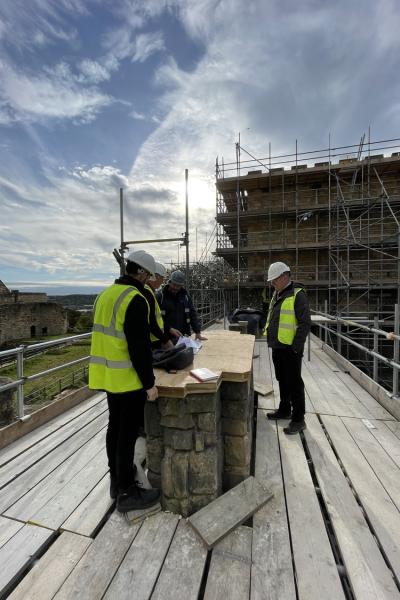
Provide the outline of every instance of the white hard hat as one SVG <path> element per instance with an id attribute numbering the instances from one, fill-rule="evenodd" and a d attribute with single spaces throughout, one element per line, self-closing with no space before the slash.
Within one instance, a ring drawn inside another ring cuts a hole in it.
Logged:
<path id="1" fill-rule="evenodd" d="M 167 275 L 167 271 L 164 265 L 161 263 L 157 261 L 155 263 L 155 274 L 160 275 L 158 276 L 164 277 Z"/>
<path id="2" fill-rule="evenodd" d="M 156 264 L 154 259 L 152 255 L 143 250 L 137 250 L 132 252 L 128 255 L 127 260 L 135 263 L 147 271 L 151 274 L 154 275 L 156 268 Z"/>
<path id="3" fill-rule="evenodd" d="M 268 276 L 267 278 L 268 282 L 269 282 L 277 278 L 281 275 L 286 272 L 290 272 L 290 267 L 284 263 L 282 262 L 276 262 L 271 264 L 268 270 Z"/>

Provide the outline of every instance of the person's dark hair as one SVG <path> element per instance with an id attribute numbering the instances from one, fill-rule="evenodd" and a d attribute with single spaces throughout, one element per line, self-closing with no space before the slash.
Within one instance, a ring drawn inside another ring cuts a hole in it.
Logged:
<path id="1" fill-rule="evenodd" d="M 142 267 L 141 267 L 137 264 L 136 263 L 131 261 L 127 261 L 126 266 L 126 273 L 130 275 L 137 275 L 140 269 L 141 271 L 142 269 Z"/>

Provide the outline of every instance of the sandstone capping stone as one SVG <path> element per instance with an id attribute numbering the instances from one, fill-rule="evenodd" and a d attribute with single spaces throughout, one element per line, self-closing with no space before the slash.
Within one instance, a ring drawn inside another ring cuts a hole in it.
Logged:
<path id="1" fill-rule="evenodd" d="M 240 419 L 222 418 L 222 432 L 229 435 L 234 436 L 244 436 L 248 431 L 248 425 L 247 421 L 244 421 Z"/>
<path id="2" fill-rule="evenodd" d="M 165 427 L 164 430 L 164 442 L 165 446 L 169 446 L 176 450 L 191 450 L 193 446 L 193 434 L 192 430 L 185 430 L 173 429 Z"/>
<path id="3" fill-rule="evenodd" d="M 162 427 L 172 428 L 184 430 L 194 428 L 195 424 L 193 418 L 190 414 L 185 414 L 181 416 L 173 416 L 173 415 L 161 417 L 160 423 Z"/>

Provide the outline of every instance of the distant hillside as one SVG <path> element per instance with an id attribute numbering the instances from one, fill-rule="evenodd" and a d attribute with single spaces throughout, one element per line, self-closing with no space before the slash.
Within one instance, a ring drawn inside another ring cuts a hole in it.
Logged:
<path id="1" fill-rule="evenodd" d="M 92 306 L 98 294 L 72 294 L 70 295 L 59 295 L 55 296 L 49 295 L 49 301 L 54 302 L 61 304 L 63 307 L 73 309 L 80 309 Z"/>

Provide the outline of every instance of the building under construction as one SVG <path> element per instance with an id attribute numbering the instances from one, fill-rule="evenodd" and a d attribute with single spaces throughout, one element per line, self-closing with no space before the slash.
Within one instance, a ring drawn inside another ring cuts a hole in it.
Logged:
<path id="1" fill-rule="evenodd" d="M 217 205 L 217 232 L 216 255 L 224 258 L 237 271 L 237 276 L 226 281 L 225 286 L 237 288 L 242 303 L 249 296 L 246 290 L 263 287 L 266 282 L 266 272 L 271 261 L 282 260 L 291 266 L 293 278 L 306 286 L 312 307 L 318 309 L 328 308 L 329 314 L 373 316 L 390 318 L 400 298 L 400 139 L 366 142 L 365 135 L 357 145 L 303 152 L 296 151 L 292 154 L 266 157 L 258 159 L 236 144 L 236 162 L 226 163 L 217 160 L 216 171 Z"/>

